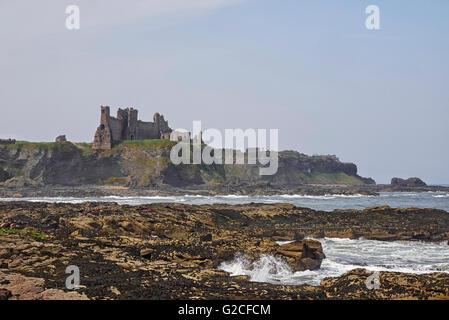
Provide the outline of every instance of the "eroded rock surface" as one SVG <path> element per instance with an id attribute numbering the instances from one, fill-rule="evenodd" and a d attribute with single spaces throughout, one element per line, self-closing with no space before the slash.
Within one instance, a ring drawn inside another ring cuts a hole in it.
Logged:
<path id="1" fill-rule="evenodd" d="M 321 281 L 321 285 L 325 292 L 327 298 L 334 299 L 385 299 L 408 300 L 426 299 L 433 300 L 449 300 L 449 274 L 443 273 L 436 273 L 419 275 L 394 272 L 379 272 L 379 279 L 378 288 L 373 288 L 365 283 L 370 281 L 369 277 L 373 275 L 373 271 L 368 271 L 364 269 L 354 269 L 337 278 L 326 278 Z"/>
<path id="2" fill-rule="evenodd" d="M 76 298 L 105 299 L 320 299 L 345 297 L 356 298 L 357 294 L 351 294 L 353 285 L 348 282 L 341 282 L 343 286 L 332 295 L 333 281 L 323 282 L 321 286 L 287 286 L 250 282 L 245 276 L 233 277 L 216 267 L 225 261 L 231 261 L 238 252 L 255 260 L 263 254 L 270 254 L 284 259 L 293 270 L 318 269 L 325 255 L 319 242 L 304 237 L 332 237 L 380 239 L 385 240 L 445 241 L 449 240 L 449 214 L 445 211 L 429 209 L 395 209 L 387 207 L 370 208 L 362 211 L 352 210 L 321 212 L 286 204 L 211 205 L 157 204 L 137 206 L 121 206 L 114 203 L 93 203 L 71 204 L 16 202 L 0 202 L 0 275 L 10 283 L 0 283 L 0 297 L 23 299 L 49 299 L 56 296 L 66 299 L 65 293 L 76 294 Z M 65 289 L 66 269 L 69 265 L 79 266 L 82 286 L 76 293 Z M 444 297 L 449 275 L 410 276 L 423 285 L 434 278 L 435 292 L 441 290 Z M 29 278 L 34 279 L 24 292 L 19 292 L 17 286 L 11 287 L 11 277 L 27 283 Z M 423 289 L 419 298 L 435 297 L 433 292 Z M 401 278 L 392 275 L 390 283 L 400 285 Z M 275 241 L 295 241 L 280 247 Z M 388 299 L 388 290 L 383 297 Z"/>

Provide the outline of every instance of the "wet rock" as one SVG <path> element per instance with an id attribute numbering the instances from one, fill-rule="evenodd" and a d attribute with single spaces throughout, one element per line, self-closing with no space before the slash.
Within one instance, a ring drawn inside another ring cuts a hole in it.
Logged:
<path id="1" fill-rule="evenodd" d="M 449 214 L 441 210 L 412 208 L 398 209 L 385 206 L 356 210 L 319 211 L 282 204 L 248 204 L 234 205 L 216 204 L 212 205 L 156 204 L 137 206 L 118 205 L 114 203 L 92 203 L 72 204 L 58 203 L 0 202 L 0 268 L 13 278 L 0 277 L 0 287 L 12 292 L 12 299 L 52 299 L 58 297 L 63 299 L 87 297 L 94 299 L 322 299 L 328 298 L 324 293 L 336 290 L 337 299 L 352 290 L 346 276 L 338 284 L 347 289 L 333 289 L 329 281 L 324 287 L 300 286 L 283 286 L 249 281 L 247 277 L 233 277 L 216 267 L 225 261 L 232 261 L 237 253 L 242 253 L 251 261 L 258 260 L 262 254 L 269 254 L 281 258 L 295 270 L 313 270 L 319 268 L 325 257 L 320 243 L 304 237 L 363 237 L 369 239 L 447 242 L 449 238 Z M 82 288 L 74 293 L 59 289 L 65 287 L 66 269 L 71 264 L 80 268 Z M 421 291 L 422 297 L 438 297 L 437 290 L 444 290 L 446 278 L 438 275 L 415 278 L 423 285 L 433 278 L 442 282 L 433 282 L 435 290 L 426 289 Z M 391 277 L 391 286 L 398 285 L 407 278 Z M 295 242 L 280 246 L 275 243 L 275 239 Z M 362 296 L 348 293 L 347 298 Z M 353 276 L 362 282 L 363 275 Z M 388 299 L 388 290 L 383 296 Z"/>
<path id="2" fill-rule="evenodd" d="M 205 235 L 200 237 L 200 241 L 203 242 L 211 242 L 212 240 L 212 234 L 207 234 Z"/>
<path id="3" fill-rule="evenodd" d="M 144 248 L 146 249 L 141 249 L 140 252 L 140 256 L 146 259 L 151 259 L 151 256 L 153 252 L 153 250 L 148 248 Z"/>
<path id="4" fill-rule="evenodd" d="M 85 300 L 88 298 L 85 294 L 73 291 L 68 292 L 58 289 L 45 288 L 45 279 L 29 277 L 14 273 L 9 273 L 7 274 L 0 271 L 0 282 L 7 284 L 2 284 L 3 289 L 0 290 L 0 298 L 3 290 L 3 297 L 9 297 L 6 299 L 23 300 Z"/>
<path id="5" fill-rule="evenodd" d="M 322 247 L 321 243 L 318 241 L 308 239 L 306 240 L 298 241 L 280 246 L 276 251 L 277 254 L 286 260 L 292 269 L 294 271 L 315 270 L 320 268 L 322 261 L 325 257 Z"/>
<path id="6" fill-rule="evenodd" d="M 10 291 L 6 289 L 1 289 L 0 287 L 0 301 L 3 300 L 8 300 L 11 296 L 12 298 L 12 294 L 11 291 Z"/>
<path id="7" fill-rule="evenodd" d="M 394 272 L 378 272 L 378 288 L 366 284 L 373 280 L 368 278 L 375 276 L 372 271 L 368 271 L 364 269 L 355 269 L 335 278 L 326 278 L 321 281 L 321 285 L 325 292 L 327 298 L 332 299 L 398 299 L 403 300 L 432 299 L 445 300 L 449 299 L 449 274 L 444 273 L 422 274 L 409 274 Z"/>
<path id="8" fill-rule="evenodd" d="M 8 248 L 2 248 L 4 249 L 0 249 L 0 259 L 2 259 L 9 258 L 12 254 L 12 249 Z"/>
<path id="9" fill-rule="evenodd" d="M 304 239 L 305 237 L 304 233 L 296 231 L 294 233 L 294 240 L 296 241 L 300 241 Z"/>

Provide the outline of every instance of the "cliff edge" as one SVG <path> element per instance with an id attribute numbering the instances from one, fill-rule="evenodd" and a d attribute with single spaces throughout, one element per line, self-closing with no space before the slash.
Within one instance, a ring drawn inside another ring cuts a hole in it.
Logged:
<path id="1" fill-rule="evenodd" d="M 164 186 L 183 187 L 198 185 L 218 186 L 243 184 L 247 185 L 268 184 L 274 186 L 294 186 L 310 184 L 357 185 L 376 184 L 373 179 L 360 177 L 357 173 L 357 166 L 352 163 L 344 163 L 334 156 L 308 156 L 295 151 L 284 151 L 279 153 L 279 170 L 274 176 L 259 176 L 259 165 L 216 165 L 173 165 L 170 160 L 170 150 L 176 143 L 168 140 L 155 139 L 153 140 L 124 141 L 117 144 L 110 150 L 92 150 L 92 144 L 64 142 L 45 143 L 17 142 L 16 144 L 0 146 L 0 184 L 4 187 L 18 187 L 51 185 L 72 186 L 97 185 L 111 185 L 135 188 Z"/>

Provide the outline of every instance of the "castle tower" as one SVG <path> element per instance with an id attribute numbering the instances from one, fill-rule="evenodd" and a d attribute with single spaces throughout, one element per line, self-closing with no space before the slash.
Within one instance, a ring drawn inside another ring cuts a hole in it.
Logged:
<path id="1" fill-rule="evenodd" d="M 110 117 L 110 108 L 107 106 L 101 106 L 101 118 L 100 125 L 97 129 L 94 138 L 93 149 L 108 150 L 112 148 L 114 142 L 118 141 L 129 140 L 160 139 L 168 139 L 172 130 L 168 125 L 168 123 L 163 116 L 156 112 L 153 118 L 154 122 L 146 122 L 138 120 L 138 110 L 132 108 L 118 109 L 117 113 L 117 117 Z"/>
<path id="2" fill-rule="evenodd" d="M 137 124 L 138 118 L 138 110 L 136 110 L 132 108 L 127 108 L 128 116 L 127 131 L 127 135 L 126 139 L 129 140 L 139 140 L 140 138 L 138 132 L 138 128 Z"/>
<path id="3" fill-rule="evenodd" d="M 101 106 L 101 124 L 105 124 L 108 123 L 110 116 L 110 107 L 108 106 Z"/>
<path id="4" fill-rule="evenodd" d="M 93 149 L 98 149 L 107 150 L 112 148 L 112 137 L 110 128 L 109 124 L 110 118 L 110 106 L 101 106 L 101 115 L 100 126 L 98 127 L 94 137 Z"/>

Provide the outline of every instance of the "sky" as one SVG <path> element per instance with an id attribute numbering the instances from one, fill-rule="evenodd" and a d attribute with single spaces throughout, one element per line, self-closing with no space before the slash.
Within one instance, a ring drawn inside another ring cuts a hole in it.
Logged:
<path id="1" fill-rule="evenodd" d="M 65 134 L 70 141 L 92 141 L 99 122 L 101 105 L 110 105 L 114 115 L 118 107 L 136 107 L 141 120 L 151 121 L 155 112 L 162 112 L 171 127 L 191 129 L 193 120 L 201 120 L 204 128 L 254 128 L 279 129 L 280 150 L 295 150 L 308 154 L 336 154 L 342 161 L 356 163 L 362 176 L 372 177 L 379 183 L 388 183 L 392 177 L 419 177 L 429 184 L 449 183 L 449 0 L 399 0 L 393 1 L 253 0 L 0 0 L 0 137 L 32 141 L 53 141 L 57 135 Z M 65 26 L 67 5 L 78 5 L 80 9 L 80 30 L 68 30 Z M 376 4 L 380 10 L 380 30 L 367 30 L 365 7 Z"/>

